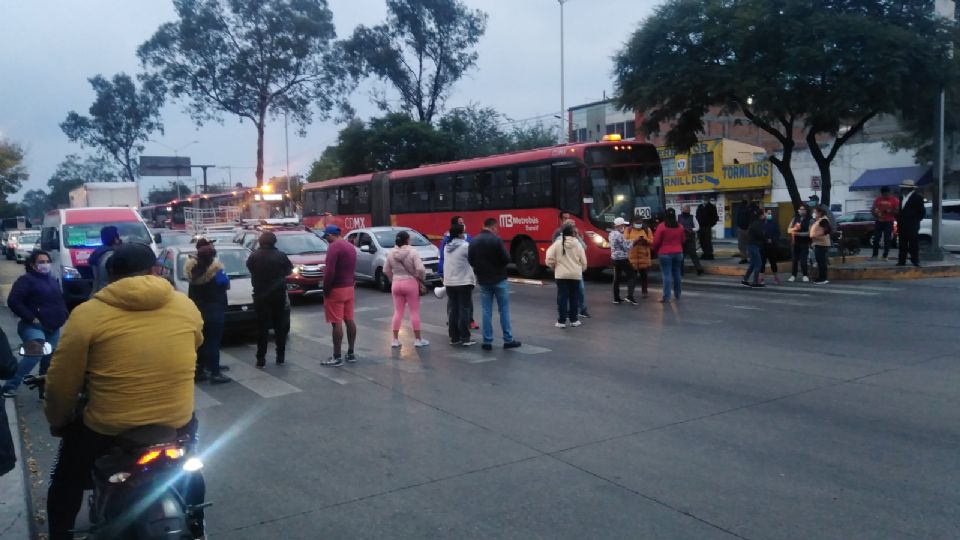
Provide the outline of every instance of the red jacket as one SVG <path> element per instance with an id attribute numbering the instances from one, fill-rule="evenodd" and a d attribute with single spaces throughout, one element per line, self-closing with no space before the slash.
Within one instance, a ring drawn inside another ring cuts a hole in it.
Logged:
<path id="1" fill-rule="evenodd" d="M 659 255 L 682 253 L 685 236 L 685 232 L 682 226 L 678 226 L 673 228 L 669 227 L 663 222 L 656 229 L 652 248 Z"/>

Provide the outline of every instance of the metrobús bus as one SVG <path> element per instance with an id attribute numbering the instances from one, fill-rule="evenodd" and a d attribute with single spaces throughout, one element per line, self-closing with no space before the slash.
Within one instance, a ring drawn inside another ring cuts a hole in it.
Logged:
<path id="1" fill-rule="evenodd" d="M 174 200 L 165 205 L 170 214 L 168 226 L 172 229 L 186 229 L 186 223 L 185 208 L 192 208 L 202 210 L 225 208 L 234 208 L 239 209 L 239 218 L 244 219 L 262 219 L 292 217 L 294 213 L 294 206 L 288 194 L 284 193 L 276 193 L 258 188 L 244 188 L 223 193 L 215 194 L 195 195 L 179 200 Z"/>
<path id="2" fill-rule="evenodd" d="M 312 228 L 334 223 L 346 230 L 383 225 L 406 226 L 420 231 L 436 242 L 448 230 L 452 216 L 459 215 L 464 218 L 469 234 L 477 234 L 486 218 L 497 218 L 500 233 L 521 276 L 532 277 L 540 272 L 561 211 L 571 212 L 587 242 L 587 258 L 590 269 L 597 270 L 610 266 L 610 254 L 606 236 L 617 216 L 629 220 L 635 215 L 651 218 L 666 207 L 659 157 L 654 146 L 647 143 L 615 141 L 573 144 L 401 170 L 373 173 L 306 184 L 303 190 L 303 222 Z"/>
<path id="3" fill-rule="evenodd" d="M 140 214 L 147 225 L 152 228 L 168 227 L 172 209 L 169 204 L 158 204 L 156 205 L 147 205 L 139 208 Z"/>

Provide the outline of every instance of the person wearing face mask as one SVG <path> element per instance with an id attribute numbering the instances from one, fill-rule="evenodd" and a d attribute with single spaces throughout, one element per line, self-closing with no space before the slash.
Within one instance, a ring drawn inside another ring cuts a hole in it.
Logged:
<path id="1" fill-rule="evenodd" d="M 27 257 L 25 267 L 25 274 L 18 278 L 13 285 L 7 300 L 8 307 L 19 318 L 17 330 L 26 353 L 20 361 L 16 374 L 3 385 L 2 392 L 4 397 L 14 397 L 23 380 L 39 362 L 41 375 L 46 373 L 52 357 L 42 354 L 44 341 L 54 347 L 59 340 L 61 328 L 67 320 L 68 312 L 57 280 L 50 276 L 51 258 L 46 251 L 36 250 Z M 43 387 L 39 392 L 43 399 Z"/>
<path id="2" fill-rule="evenodd" d="M 638 275 L 641 288 L 641 298 L 648 298 L 648 270 L 651 265 L 651 249 L 654 233 L 648 222 L 639 217 L 634 217 L 632 226 L 625 231 L 624 235 L 627 241 L 633 243 L 628 256 L 631 265 Z"/>
<path id="3" fill-rule="evenodd" d="M 780 280 L 778 275 L 777 254 L 781 234 L 779 226 L 775 219 L 773 211 L 769 209 L 765 211 L 763 224 L 764 236 L 764 244 L 761 250 L 761 282 L 768 261 L 769 263 L 774 283 L 780 286 Z"/>
<path id="4" fill-rule="evenodd" d="M 791 237 L 792 245 L 792 268 L 791 275 L 788 281 L 793 282 L 797 280 L 798 268 L 802 273 L 802 282 L 809 282 L 808 264 L 808 260 L 810 248 L 810 240 L 809 231 L 811 223 L 811 218 L 806 205 L 801 204 L 796 213 L 789 226 L 788 231 Z"/>
<path id="5" fill-rule="evenodd" d="M 702 252 L 701 260 L 714 260 L 714 255 L 712 241 L 712 230 L 719 222 L 719 214 L 716 205 L 716 199 L 712 197 L 710 199 L 700 204 L 696 211 L 695 217 L 700 226 L 698 235 Z"/>

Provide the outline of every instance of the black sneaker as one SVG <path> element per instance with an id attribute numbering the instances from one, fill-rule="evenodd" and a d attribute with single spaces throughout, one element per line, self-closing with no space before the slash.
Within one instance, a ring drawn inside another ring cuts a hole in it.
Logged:
<path id="1" fill-rule="evenodd" d="M 504 342 L 503 348 L 506 349 L 511 349 L 518 348 L 523 344 L 517 340 L 513 340 L 513 341 L 505 343 Z"/>
<path id="2" fill-rule="evenodd" d="M 461 340 L 457 339 L 452 339 L 449 341 L 450 345 L 455 346 L 461 345 Z"/>
<path id="3" fill-rule="evenodd" d="M 469 347 L 476 344 L 476 341 L 469 339 L 468 340 L 460 342 L 460 346 L 467 347 Z"/>
<path id="4" fill-rule="evenodd" d="M 222 384 L 232 382 L 232 379 L 222 374 L 218 373 L 219 374 L 211 374 L 208 380 L 210 384 L 214 385 L 218 384 Z"/>
<path id="5" fill-rule="evenodd" d="M 579 316 L 583 318 L 592 318 L 590 314 L 585 310 L 580 312 Z"/>
<path id="6" fill-rule="evenodd" d="M 208 373 L 204 370 L 198 370 L 195 374 L 195 375 L 194 379 L 196 383 L 207 381 L 209 378 Z"/>
<path id="7" fill-rule="evenodd" d="M 638 305 L 638 303 L 635 299 L 631 298 L 627 298 L 625 302 L 633 305 Z"/>
<path id="8" fill-rule="evenodd" d="M 746 280 L 741 280 L 741 284 L 744 286 L 749 287 L 751 286 L 750 282 Z"/>
<path id="9" fill-rule="evenodd" d="M 327 359 L 320 362 L 321 366 L 326 367 L 341 367 L 344 363 L 342 358 L 332 356 Z"/>
<path id="10" fill-rule="evenodd" d="M 481 347 L 483 350 L 487 351 L 491 351 L 492 349 L 493 348 L 491 343 L 483 343 Z"/>
<path id="11" fill-rule="evenodd" d="M 756 282 L 754 283 L 749 284 L 750 287 L 755 288 L 764 288 L 766 285 L 763 283 Z"/>
<path id="12" fill-rule="evenodd" d="M 613 302 L 613 304 L 622 304 L 622 300 L 618 299 L 614 299 Z"/>
<path id="13" fill-rule="evenodd" d="M 344 355 L 344 360 L 349 363 L 353 363 L 357 362 L 357 358 L 354 352 L 347 352 L 345 356 Z"/>

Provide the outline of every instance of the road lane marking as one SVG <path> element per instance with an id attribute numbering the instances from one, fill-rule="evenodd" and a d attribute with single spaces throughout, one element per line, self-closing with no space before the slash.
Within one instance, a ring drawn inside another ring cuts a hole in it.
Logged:
<path id="1" fill-rule="evenodd" d="M 195 394 L 195 403 L 194 410 L 198 411 L 221 405 L 223 404 L 211 396 L 196 385 L 194 390 Z"/>
<path id="2" fill-rule="evenodd" d="M 230 376 L 236 382 L 265 398 L 271 398 L 294 393 L 301 392 L 300 389 L 265 372 L 238 360 L 237 358 L 226 352 L 221 352 L 221 356 L 230 361 Z"/>
<path id="3" fill-rule="evenodd" d="M 547 353 L 552 351 L 551 349 L 534 345 L 523 344 L 521 347 L 508 350 L 514 352 L 527 355 L 531 355 Z"/>
<path id="4" fill-rule="evenodd" d="M 462 351 L 460 352 L 451 353 L 447 355 L 448 357 L 460 359 L 472 364 L 492 362 L 497 360 L 500 358 L 489 354 L 483 354 L 475 352 Z"/>
<path id="5" fill-rule="evenodd" d="M 328 367 L 324 367 L 320 364 L 320 360 L 302 359 L 295 359 L 288 355 L 285 361 L 341 385 L 347 385 L 349 381 L 336 375 L 337 370 Z M 256 345 L 249 345 L 250 348 L 255 349 Z"/>
<path id="6" fill-rule="evenodd" d="M 750 310 L 763 310 L 763 308 L 753 306 L 739 305 L 733 305 L 729 307 L 732 307 L 733 309 Z"/>

